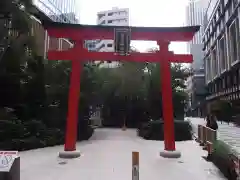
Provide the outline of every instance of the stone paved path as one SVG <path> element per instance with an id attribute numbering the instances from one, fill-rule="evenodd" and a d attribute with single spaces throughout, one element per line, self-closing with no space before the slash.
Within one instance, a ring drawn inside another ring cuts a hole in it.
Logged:
<path id="1" fill-rule="evenodd" d="M 218 122 L 218 128 L 219 126 L 218 133 L 218 138 L 228 144 L 240 155 L 240 128 L 235 126 L 234 124 L 230 124 Z M 198 124 L 202 124 L 205 125 L 206 123 L 203 118 L 185 118 L 187 119 L 191 120 L 190 121 L 193 125 L 193 129 L 196 134 L 197 132 L 197 126 Z"/>
<path id="2" fill-rule="evenodd" d="M 163 141 L 147 141 L 139 138 L 136 134 L 136 130 L 121 131 L 120 129 L 97 129 L 91 140 L 83 142 L 77 144 L 77 149 L 82 152 L 82 156 L 77 159 L 65 160 L 57 158 L 57 152 L 61 151 L 63 147 L 59 146 L 22 152 L 20 153 L 21 159 L 21 179 L 24 180 L 132 180 L 131 157 L 132 151 L 139 151 L 140 155 L 140 180 L 175 180 L 179 179 L 190 180 L 221 180 L 225 179 L 213 164 L 205 161 L 201 156 L 206 155 L 206 152 L 201 149 L 197 143 L 193 141 L 179 142 L 176 144 L 178 149 L 182 152 L 182 157 L 179 159 L 165 159 L 160 157 L 159 153 L 163 148 Z"/>

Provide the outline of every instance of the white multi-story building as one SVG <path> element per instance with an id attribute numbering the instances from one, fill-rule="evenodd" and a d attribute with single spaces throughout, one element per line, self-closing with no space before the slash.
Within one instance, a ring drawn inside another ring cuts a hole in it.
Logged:
<path id="1" fill-rule="evenodd" d="M 105 25 L 122 26 L 129 26 L 129 9 L 127 8 L 116 8 L 116 7 L 111 10 L 102 11 L 97 13 L 97 24 L 100 25 Z M 114 40 L 101 40 L 96 46 L 96 50 L 102 52 L 113 52 L 114 50 Z"/>
<path id="2" fill-rule="evenodd" d="M 127 8 L 119 8 L 115 7 L 110 10 L 102 11 L 101 11 L 97 13 L 97 24 L 102 25 L 114 25 L 128 26 L 129 24 L 129 9 Z"/>

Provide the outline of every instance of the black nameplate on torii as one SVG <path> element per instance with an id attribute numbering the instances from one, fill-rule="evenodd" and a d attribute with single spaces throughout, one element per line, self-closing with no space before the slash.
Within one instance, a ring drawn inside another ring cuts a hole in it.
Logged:
<path id="1" fill-rule="evenodd" d="M 131 36 L 131 32 L 130 28 L 115 28 L 114 31 L 114 44 L 115 52 L 120 54 L 121 55 L 128 55 L 130 51 L 130 43 L 131 39 L 130 34 Z"/>

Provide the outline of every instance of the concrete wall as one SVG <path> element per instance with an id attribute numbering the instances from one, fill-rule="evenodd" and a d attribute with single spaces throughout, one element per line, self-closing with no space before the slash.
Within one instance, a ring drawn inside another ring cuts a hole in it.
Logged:
<path id="1" fill-rule="evenodd" d="M 192 80 L 193 86 L 193 90 L 196 95 L 201 95 L 206 93 L 205 78 L 205 76 L 204 75 L 200 75 L 198 76 L 194 76 Z"/>

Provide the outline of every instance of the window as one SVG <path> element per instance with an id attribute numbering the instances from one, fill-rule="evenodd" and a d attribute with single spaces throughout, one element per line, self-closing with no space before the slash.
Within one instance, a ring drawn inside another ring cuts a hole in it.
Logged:
<path id="1" fill-rule="evenodd" d="M 218 66 L 217 59 L 216 48 L 214 48 L 211 54 L 212 69 L 212 78 L 216 76 L 218 72 L 216 71 L 218 71 L 218 67 L 217 64 Z"/>
<path id="2" fill-rule="evenodd" d="M 226 89 L 226 79 L 224 78 L 222 79 L 222 83 L 223 87 L 222 85 L 223 89 Z"/>
<path id="3" fill-rule="evenodd" d="M 107 14 L 109 15 L 107 16 L 113 16 L 114 13 L 112 12 Z"/>
<path id="4" fill-rule="evenodd" d="M 232 1 L 233 5 L 233 9 L 235 9 L 238 3 L 238 0 L 234 0 Z"/>
<path id="5" fill-rule="evenodd" d="M 207 82 L 211 80 L 211 65 L 210 56 L 209 56 L 205 59 L 206 73 L 206 80 Z"/>
<path id="6" fill-rule="evenodd" d="M 114 45 L 110 44 L 107 44 L 107 47 L 112 47 Z"/>
<path id="7" fill-rule="evenodd" d="M 104 14 L 98 14 L 98 19 L 100 19 L 106 15 Z"/>
<path id="8" fill-rule="evenodd" d="M 237 54 L 237 48 L 238 38 L 236 29 L 236 27 L 237 29 L 236 24 L 237 26 L 236 21 L 234 21 L 229 28 L 229 33 L 230 47 L 229 52 L 230 50 L 230 63 L 233 63 L 238 59 Z"/>
<path id="9" fill-rule="evenodd" d="M 88 44 L 88 48 L 95 48 L 95 44 L 90 44 L 92 43 Z"/>
<path id="10" fill-rule="evenodd" d="M 98 24 L 101 25 L 105 24 L 105 20 L 103 20 L 103 21 Z"/>
<path id="11" fill-rule="evenodd" d="M 120 10 L 119 15 L 126 15 L 128 13 L 125 11 L 121 11 Z"/>
<path id="12" fill-rule="evenodd" d="M 113 23 L 113 20 L 108 20 L 108 23 Z"/>
<path id="13" fill-rule="evenodd" d="M 230 7 L 228 9 L 228 16 L 229 18 L 232 14 L 233 10 L 232 11 L 232 6 L 230 4 Z"/>
<path id="14" fill-rule="evenodd" d="M 226 70 L 227 65 L 226 52 L 225 39 L 224 35 L 219 41 L 219 57 L 220 71 L 222 71 Z"/>

